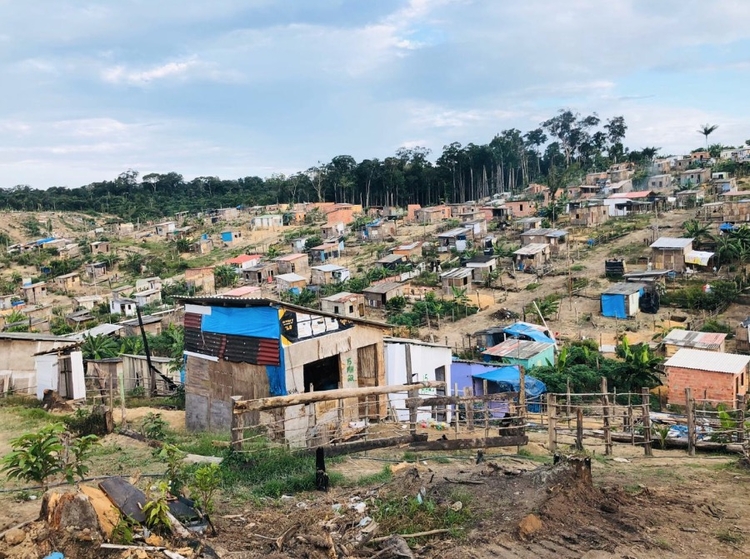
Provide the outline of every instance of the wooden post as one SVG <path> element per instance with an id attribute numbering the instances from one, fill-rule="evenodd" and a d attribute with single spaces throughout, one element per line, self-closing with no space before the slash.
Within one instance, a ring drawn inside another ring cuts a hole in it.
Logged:
<path id="1" fill-rule="evenodd" d="M 466 387 L 464 390 L 464 394 L 470 398 L 466 403 L 467 428 L 470 432 L 474 430 L 474 401 L 472 397 L 473 395 L 473 387 Z"/>
<path id="2" fill-rule="evenodd" d="M 556 395 L 554 394 L 548 393 L 547 398 L 547 403 L 549 420 L 548 431 L 548 445 L 551 453 L 555 453 L 557 449 L 557 410 Z"/>
<path id="3" fill-rule="evenodd" d="M 484 400 L 483 405 L 484 403 L 483 410 L 484 416 L 484 420 L 485 438 L 489 438 L 489 404 L 487 400 Z M 483 379 L 483 394 L 484 396 L 488 395 L 488 383 L 487 379 Z"/>
<path id="4" fill-rule="evenodd" d="M 579 405 L 576 409 L 576 450 L 580 452 L 584 450 L 583 443 L 583 410 Z"/>
<path id="5" fill-rule="evenodd" d="M 405 344 L 405 352 L 406 368 L 407 384 L 413 384 L 414 382 L 411 355 L 411 347 L 409 344 Z M 411 402 L 408 407 L 409 411 L 410 434 L 414 437 L 416 437 L 417 431 L 417 406 Z M 418 389 L 413 389 L 408 392 L 409 398 L 417 398 L 419 394 Z"/>
<path id="6" fill-rule="evenodd" d="M 692 388 L 686 388 L 685 391 L 686 404 L 687 426 L 688 431 L 687 436 L 688 445 L 687 450 L 689 456 L 694 456 L 695 454 L 696 433 L 695 424 L 695 416 L 694 401 L 692 397 Z"/>
<path id="7" fill-rule="evenodd" d="M 744 434 L 745 426 L 745 396 L 740 394 L 737 398 L 737 422 L 738 426 L 737 433 L 737 441 L 740 445 L 744 445 L 745 433 Z"/>
<path id="8" fill-rule="evenodd" d="M 570 428 L 571 422 L 571 398 L 570 381 L 568 378 L 566 381 L 566 410 L 567 422 L 568 428 Z"/>
<path id="9" fill-rule="evenodd" d="M 236 402 L 242 398 L 238 396 L 232 396 L 231 435 L 231 449 L 237 451 L 242 451 L 242 440 L 244 437 L 244 414 L 240 412 L 236 412 L 235 409 Z"/>
<path id="10" fill-rule="evenodd" d="M 525 380 L 525 371 L 524 367 L 519 365 L 519 393 L 518 397 L 519 405 L 519 424 L 522 430 L 521 432 L 525 435 L 526 413 L 526 403 Z M 517 452 L 520 453 L 521 447 L 520 444 L 517 448 Z"/>
<path id="11" fill-rule="evenodd" d="M 605 446 L 605 455 L 611 455 L 613 450 L 610 426 L 610 409 L 609 405 L 607 381 L 606 377 L 602 377 L 601 382 L 603 413 L 603 423 Z"/>
<path id="12" fill-rule="evenodd" d="M 460 420 L 459 414 L 460 416 L 459 408 L 460 404 L 455 403 L 453 407 L 454 414 L 455 428 L 455 434 L 457 439 L 459 434 L 460 428 L 459 429 Z M 454 382 L 454 389 L 453 393 L 457 398 L 459 395 L 458 388 L 458 384 Z"/>
<path id="13" fill-rule="evenodd" d="M 649 388 L 643 387 L 641 392 L 642 400 L 643 427 L 644 449 L 645 456 L 653 456 L 651 438 L 650 407 L 650 397 Z"/>

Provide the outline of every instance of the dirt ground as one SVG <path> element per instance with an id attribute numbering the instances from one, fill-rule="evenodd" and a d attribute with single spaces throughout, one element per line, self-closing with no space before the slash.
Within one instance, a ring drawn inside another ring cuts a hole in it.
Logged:
<path id="1" fill-rule="evenodd" d="M 460 501 L 469 517 L 467 524 L 450 533 L 428 538 L 407 539 L 417 558 L 462 557 L 477 559 L 584 557 L 589 559 L 706 557 L 732 559 L 749 556 L 750 548 L 750 470 L 738 469 L 736 457 L 712 455 L 687 456 L 684 452 L 655 450 L 653 458 L 644 457 L 641 448 L 615 444 L 614 457 L 601 457 L 598 447 L 591 447 L 592 485 L 549 468 L 551 458 L 546 450 L 546 432 L 532 432 L 521 456 L 516 454 L 516 448 L 488 449 L 482 462 L 477 465 L 474 451 L 405 454 L 406 448 L 393 448 L 345 458 L 329 466 L 329 471 L 343 474 L 346 482 L 333 487 L 328 493 L 299 493 L 276 500 L 237 497 L 242 494 L 232 490 L 219 496 L 214 520 L 219 534 L 206 540 L 223 558 L 326 558 L 325 542 L 328 534 L 342 543 L 351 556 L 370 556 L 378 550 L 375 544 L 370 552 L 358 551 L 355 542 L 363 517 L 378 518 L 383 503 L 413 499 L 423 489 L 425 504 L 446 511 Z M 92 463 L 91 475 L 160 475 L 164 468 L 145 444 L 119 435 L 109 435 Z M 22 486 L 5 482 L 0 498 L 0 532 L 15 524 L 36 517 L 40 500 L 24 500 L 41 493 L 8 491 Z M 8 424 L 34 428 L 33 420 L 14 415 L 12 411 L 0 410 L 0 445 L 5 447 L 12 434 Z M 128 418 L 133 421 L 151 411 L 158 411 L 174 426 L 180 428 L 183 412 L 143 409 Z M 364 484 L 357 482 L 364 476 L 381 472 L 387 463 L 396 470 L 390 479 Z M 280 554 L 271 539 L 299 524 Z M 387 518 L 379 523 L 392 526 L 386 533 L 411 533 L 407 517 L 404 526 Z M 88 549 L 90 557 L 115 557 Z M 353 510 L 357 503 L 364 503 L 364 510 Z M 0 552 L 7 552 L 0 541 Z"/>

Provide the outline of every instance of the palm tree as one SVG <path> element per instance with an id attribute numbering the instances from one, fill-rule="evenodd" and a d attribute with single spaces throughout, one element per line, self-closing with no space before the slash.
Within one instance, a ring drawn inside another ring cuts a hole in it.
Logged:
<path id="1" fill-rule="evenodd" d="M 469 304 L 469 299 L 466 288 L 460 288 L 455 286 L 451 286 L 452 294 L 457 305 L 461 307 L 465 307 Z"/>
<path id="2" fill-rule="evenodd" d="M 693 238 L 697 244 L 700 244 L 701 240 L 710 238 L 710 228 L 708 224 L 703 224 L 694 218 L 683 223 L 683 228 L 684 230 L 683 237 L 689 238 Z"/>
<path id="3" fill-rule="evenodd" d="M 716 243 L 716 253 L 719 265 L 730 262 L 738 256 L 741 244 L 738 240 L 727 235 L 720 235 L 718 236 L 714 236 L 714 240 Z"/>
<path id="4" fill-rule="evenodd" d="M 706 146 L 708 149 L 708 136 L 714 132 L 719 126 L 718 125 L 714 125 L 704 124 L 698 131 L 698 133 L 704 135 L 706 140 Z"/>

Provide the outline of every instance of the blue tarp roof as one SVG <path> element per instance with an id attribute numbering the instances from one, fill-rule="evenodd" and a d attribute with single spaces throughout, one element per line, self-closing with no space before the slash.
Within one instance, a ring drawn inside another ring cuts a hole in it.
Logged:
<path id="1" fill-rule="evenodd" d="M 555 343 L 555 341 L 540 331 L 533 325 L 522 322 L 519 322 L 503 328 L 503 332 L 511 336 L 516 337 L 524 336 L 534 341 L 548 343 Z"/>
<path id="2" fill-rule="evenodd" d="M 735 225 L 730 223 L 724 223 L 718 227 L 722 231 L 732 231 L 739 228 Z"/>
<path id="3" fill-rule="evenodd" d="M 36 244 L 39 245 L 45 244 L 56 240 L 55 237 L 47 237 L 49 238 L 40 239 L 36 241 Z"/>
<path id="4" fill-rule="evenodd" d="M 500 385 L 503 391 L 512 392 L 517 392 L 520 388 L 520 372 L 517 366 L 506 366 L 500 368 L 481 373 L 473 374 L 472 378 L 481 380 L 485 380 Z M 537 398 L 547 391 L 546 385 L 538 379 L 529 375 L 525 375 L 525 388 L 527 398 Z"/>

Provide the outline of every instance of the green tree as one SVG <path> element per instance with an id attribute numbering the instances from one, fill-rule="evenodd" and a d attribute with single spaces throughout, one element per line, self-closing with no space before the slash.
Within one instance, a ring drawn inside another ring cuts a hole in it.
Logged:
<path id="1" fill-rule="evenodd" d="M 112 358 L 117 356 L 119 347 L 115 340 L 108 336 L 102 335 L 92 336 L 86 335 L 81 345 L 81 349 L 84 359 L 91 360 L 105 359 Z"/>
<path id="2" fill-rule="evenodd" d="M 234 287 L 238 282 L 238 275 L 236 269 L 229 265 L 219 265 L 214 268 L 214 277 L 216 286 L 220 288 L 223 287 Z"/>

